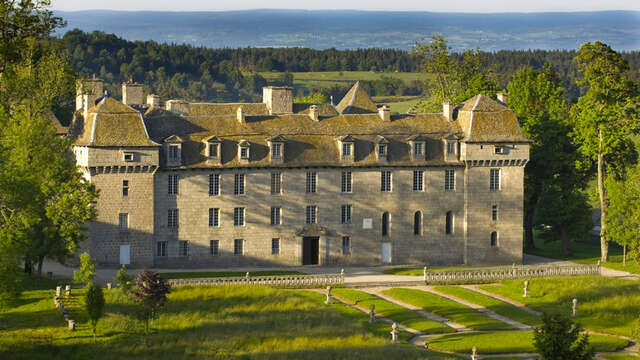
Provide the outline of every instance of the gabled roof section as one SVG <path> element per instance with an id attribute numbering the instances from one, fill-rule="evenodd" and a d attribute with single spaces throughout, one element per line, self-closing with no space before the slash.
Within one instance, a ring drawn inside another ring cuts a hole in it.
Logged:
<path id="1" fill-rule="evenodd" d="M 376 138 L 376 143 L 379 144 L 389 144 L 390 142 L 386 137 L 379 135 Z"/>
<path id="2" fill-rule="evenodd" d="M 268 139 L 268 141 L 273 142 L 284 142 L 287 140 L 281 135 L 277 135 L 273 137 Z"/>
<path id="3" fill-rule="evenodd" d="M 238 142 L 238 146 L 243 147 L 249 147 L 250 145 L 250 144 L 247 140 L 243 139 L 242 139 Z"/>
<path id="4" fill-rule="evenodd" d="M 465 111 L 491 112 L 497 112 L 509 109 L 506 106 L 491 98 L 485 95 L 479 94 L 470 99 L 466 100 L 460 110 Z"/>
<path id="5" fill-rule="evenodd" d="M 357 81 L 336 107 L 336 110 L 341 114 L 356 114 L 377 113 L 377 108 L 367 93 L 360 87 L 360 83 Z"/>
<path id="6" fill-rule="evenodd" d="M 174 143 L 178 142 L 182 143 L 184 141 L 180 136 L 173 134 L 168 136 L 163 139 L 163 142 L 170 143 Z"/>
<path id="7" fill-rule="evenodd" d="M 318 108 L 318 112 L 319 116 L 324 117 L 335 116 L 339 115 L 338 112 L 334 106 L 330 104 L 318 103 L 317 104 L 311 103 L 293 103 L 293 113 L 298 114 L 308 114 L 312 105 L 316 105 Z"/>
<path id="8" fill-rule="evenodd" d="M 447 140 L 458 140 L 461 138 L 456 135 L 452 133 L 450 134 L 444 138 Z"/>
<path id="9" fill-rule="evenodd" d="M 222 142 L 217 136 L 213 135 L 211 136 L 206 138 L 204 141 L 208 143 L 220 143 Z"/>
<path id="10" fill-rule="evenodd" d="M 355 139 L 350 135 L 345 135 L 343 136 L 339 136 L 337 139 L 342 142 L 355 142 Z"/>
<path id="11" fill-rule="evenodd" d="M 464 133 L 464 137 L 463 141 L 468 142 L 530 142 L 524 137 L 514 112 L 502 104 L 484 95 L 478 95 L 462 103 L 464 104 L 459 108 L 457 120 L 460 124 Z"/>
<path id="12" fill-rule="evenodd" d="M 79 136 L 78 136 L 73 145 L 83 146 L 106 147 L 154 147 L 160 145 L 150 139 L 146 127 L 141 114 L 134 109 L 110 97 L 104 97 L 97 105 L 88 110 L 88 116 L 83 121 Z"/>
<path id="13" fill-rule="evenodd" d="M 69 128 L 62 125 L 61 123 L 52 111 L 50 111 L 44 115 L 53 125 L 56 130 L 56 135 L 62 136 L 67 134 L 69 130 Z"/>
<path id="14" fill-rule="evenodd" d="M 407 138 L 408 141 L 426 141 L 427 139 L 427 137 L 421 134 L 414 134 L 416 135 L 412 135 Z"/>

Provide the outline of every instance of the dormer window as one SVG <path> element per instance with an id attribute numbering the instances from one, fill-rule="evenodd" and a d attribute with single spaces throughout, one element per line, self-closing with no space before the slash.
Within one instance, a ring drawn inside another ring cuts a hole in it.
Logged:
<path id="1" fill-rule="evenodd" d="M 271 162 L 279 163 L 283 162 L 284 158 L 284 146 L 286 139 L 279 135 L 272 138 L 267 141 L 270 149 L 270 158 Z"/>
<path id="2" fill-rule="evenodd" d="M 351 143 L 343 143 L 342 146 L 342 156 L 344 157 L 348 157 L 353 156 L 353 144 Z"/>
<path id="3" fill-rule="evenodd" d="M 128 162 L 133 162 L 134 160 L 134 154 L 131 152 L 124 152 L 123 155 L 123 161 Z"/>
<path id="4" fill-rule="evenodd" d="M 272 143 L 271 154 L 272 158 L 277 159 L 282 157 L 282 144 L 280 143 L 274 143 L 273 145 Z"/>
<path id="5" fill-rule="evenodd" d="M 164 139 L 164 145 L 166 160 L 166 165 L 171 167 L 176 166 L 180 166 L 182 161 L 181 160 L 181 148 L 183 139 L 176 135 L 172 135 Z"/>
<path id="6" fill-rule="evenodd" d="M 221 161 L 222 151 L 222 141 L 215 136 L 212 136 L 204 140 L 205 148 L 205 155 L 209 164 L 216 165 L 220 165 Z"/>
<path id="7" fill-rule="evenodd" d="M 415 142 L 413 145 L 413 154 L 416 158 L 424 155 L 424 143 L 422 142 Z"/>
<path id="8" fill-rule="evenodd" d="M 219 157 L 219 143 L 209 143 L 208 146 L 208 157 L 212 158 L 216 158 Z"/>
<path id="9" fill-rule="evenodd" d="M 425 160 L 426 156 L 426 138 L 421 135 L 416 135 L 409 137 L 410 153 L 412 160 Z"/>
<path id="10" fill-rule="evenodd" d="M 241 163 L 248 163 L 250 158 L 250 145 L 247 141 L 243 140 L 241 140 L 238 145 L 238 156 Z"/>
<path id="11" fill-rule="evenodd" d="M 355 148 L 354 143 L 355 145 L 355 140 L 349 135 L 342 137 L 338 139 L 338 143 L 340 151 L 340 156 L 342 161 L 350 162 L 354 161 Z"/>
<path id="12" fill-rule="evenodd" d="M 455 155 L 456 153 L 456 142 L 448 142 L 447 145 L 447 154 L 451 155 Z M 498 151 L 495 152 L 498 153 Z"/>
<path id="13" fill-rule="evenodd" d="M 378 161 L 385 162 L 388 160 L 389 148 L 389 142 L 385 137 L 381 136 L 377 136 L 376 147 L 376 157 Z"/>
<path id="14" fill-rule="evenodd" d="M 458 150 L 459 138 L 455 134 L 451 134 L 443 140 L 444 141 L 445 151 L 445 161 L 449 162 L 458 161 Z"/>
<path id="15" fill-rule="evenodd" d="M 178 162 L 179 160 L 180 153 L 180 149 L 178 145 L 169 145 L 169 161 L 172 162 Z"/>
<path id="16" fill-rule="evenodd" d="M 378 147 L 378 156 L 381 157 L 386 157 L 387 155 L 387 150 L 388 152 L 387 146 L 388 148 L 387 144 L 379 144 Z"/>

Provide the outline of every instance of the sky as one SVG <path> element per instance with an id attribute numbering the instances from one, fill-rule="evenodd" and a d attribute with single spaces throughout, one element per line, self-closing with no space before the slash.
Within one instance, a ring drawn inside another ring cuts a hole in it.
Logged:
<path id="1" fill-rule="evenodd" d="M 188 11 L 213 11 L 259 9 L 269 8 L 278 9 L 347 9 L 370 10 L 413 11 L 456 12 L 530 12 L 553 11 L 640 10 L 640 0 L 514 0 L 510 1 L 504 0 L 403 0 L 352 0 L 348 1 L 340 0 L 305 1 L 295 0 L 270 0 L 266 6 L 266 1 L 246 0 L 104 0 L 52 0 L 52 8 L 56 10 L 72 11 L 94 9 L 129 10 Z"/>

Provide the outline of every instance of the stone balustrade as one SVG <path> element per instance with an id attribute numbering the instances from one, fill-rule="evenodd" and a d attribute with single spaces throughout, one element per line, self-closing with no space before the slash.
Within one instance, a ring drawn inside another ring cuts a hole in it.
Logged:
<path id="1" fill-rule="evenodd" d="M 469 270 L 442 271 L 424 272 L 423 279 L 426 283 L 442 283 L 455 282 L 478 281 L 497 281 L 506 279 L 563 276 L 596 275 L 600 275 L 601 266 L 597 265 L 577 265 L 561 265 L 563 266 L 554 265 L 516 266 L 493 269 Z"/>
<path id="2" fill-rule="evenodd" d="M 187 286 L 185 285 L 202 286 L 231 285 L 267 285 L 289 287 L 311 287 L 325 285 L 329 285 L 344 284 L 344 274 L 322 274 L 320 275 L 284 275 L 262 276 L 227 277 L 205 278 L 177 279 L 167 280 L 171 286 Z"/>

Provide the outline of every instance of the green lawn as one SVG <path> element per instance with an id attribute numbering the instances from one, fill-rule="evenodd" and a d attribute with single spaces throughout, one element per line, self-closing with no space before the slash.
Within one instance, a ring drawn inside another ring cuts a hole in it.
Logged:
<path id="1" fill-rule="evenodd" d="M 415 329 L 424 333 L 445 333 L 454 331 L 452 328 L 421 316 L 412 311 L 382 299 L 376 296 L 358 290 L 344 289 L 334 289 L 333 294 L 340 298 L 364 307 L 368 309 L 372 304 L 375 305 L 375 312 L 411 328 Z"/>
<path id="2" fill-rule="evenodd" d="M 457 297 L 461 299 L 484 307 L 498 314 L 527 325 L 533 326 L 537 326 L 541 325 L 541 319 L 537 316 L 522 310 L 517 307 L 510 304 L 465 288 L 454 286 L 437 286 L 436 289 L 441 292 Z"/>
<path id="3" fill-rule="evenodd" d="M 215 287 L 176 287 L 169 296 L 169 301 L 157 320 L 152 323 L 153 333 L 149 339 L 149 347 L 143 344 L 139 323 L 132 320 L 131 314 L 136 308 L 118 289 L 106 290 L 106 314 L 99 324 L 97 342 L 93 341 L 81 304 L 82 290 L 73 291 L 67 305 L 77 323 L 77 331 L 71 332 L 67 330 L 60 314 L 53 308 L 52 295 L 54 290 L 31 290 L 25 292 L 16 306 L 0 314 L 0 359 L 105 359 L 124 358 L 147 359 L 219 358 L 250 359 L 387 359 L 391 358 L 416 359 L 454 359 L 449 356 L 424 351 L 406 343 L 392 345 L 389 341 L 389 324 L 368 324 L 367 315 L 341 304 L 325 305 L 323 295 L 300 290 L 283 290 L 260 286 L 219 286 Z M 404 334 L 400 337 L 406 339 L 408 335 Z"/>
<path id="4" fill-rule="evenodd" d="M 611 354 L 609 355 L 605 355 L 601 356 L 605 359 L 614 360 L 636 360 L 640 359 L 640 357 L 638 356 L 629 355 L 625 354 Z"/>
<path id="5" fill-rule="evenodd" d="M 383 271 L 385 274 L 396 275 L 402 275 L 423 276 L 424 272 L 423 267 L 399 267 L 401 268 L 386 269 Z M 465 267 L 459 266 L 457 267 L 446 267 L 434 268 L 428 267 L 427 270 L 429 272 L 448 271 L 471 270 L 483 270 L 504 268 L 509 266 L 478 267 Z"/>
<path id="6" fill-rule="evenodd" d="M 586 328 L 595 331 L 619 335 L 632 336 L 640 311 L 640 284 L 636 281 L 596 276 L 582 276 L 580 277 L 563 277 L 530 279 L 529 288 L 529 297 L 523 299 L 522 292 L 524 279 L 506 280 L 497 285 L 484 285 L 479 288 L 513 299 L 539 311 L 550 312 L 556 311 L 570 314 L 572 299 L 578 298 L 578 316 L 577 321 Z"/>
<path id="7" fill-rule="evenodd" d="M 473 309 L 437 295 L 432 294 L 421 290 L 398 288 L 383 291 L 384 294 L 444 317 L 452 321 L 474 330 L 504 330 L 515 329 L 512 326 L 500 321 L 491 318 Z"/>
<path id="8" fill-rule="evenodd" d="M 384 104 L 390 106 L 392 113 L 404 114 L 415 105 L 424 97 L 421 96 L 377 96 L 371 98 L 377 105 Z"/>
<path id="9" fill-rule="evenodd" d="M 177 279 L 200 278 L 228 277 L 244 277 L 246 274 L 246 272 L 233 272 L 216 271 L 212 272 L 170 272 L 160 273 L 161 276 L 166 279 Z M 253 272 L 250 272 L 250 276 L 261 276 L 284 275 L 304 275 L 306 274 L 298 271 L 257 271 Z"/>
<path id="10" fill-rule="evenodd" d="M 475 345 L 479 354 L 524 353 L 536 353 L 533 344 L 533 333 L 529 331 L 523 332 L 494 332 L 462 334 L 463 333 L 444 335 L 436 338 L 429 341 L 429 349 L 462 353 L 470 353 Z M 590 343 L 596 351 L 614 351 L 624 347 L 629 343 L 625 340 L 610 336 L 594 335 L 590 335 L 589 338 Z"/>

